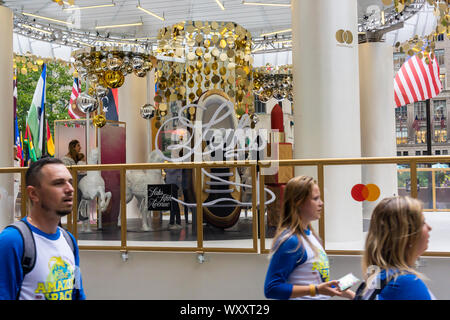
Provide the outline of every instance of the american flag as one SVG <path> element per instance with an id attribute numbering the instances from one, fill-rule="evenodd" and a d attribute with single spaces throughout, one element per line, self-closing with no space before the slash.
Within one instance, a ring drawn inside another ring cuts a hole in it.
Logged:
<path id="1" fill-rule="evenodd" d="M 72 105 L 76 104 L 76 100 L 79 95 L 81 91 L 81 88 L 79 84 L 78 78 L 74 78 L 73 86 L 72 88 L 72 92 L 70 98 L 69 104 L 68 111 L 69 116 L 73 119 L 78 119 L 81 117 L 80 116 L 76 114 L 72 107 Z"/>
<path id="2" fill-rule="evenodd" d="M 394 90 L 396 107 L 398 107 L 418 101 L 430 99 L 438 95 L 442 89 L 442 85 L 439 77 L 440 73 L 439 66 L 436 57 L 427 64 L 424 58 L 420 59 L 417 54 L 405 62 L 397 73 L 394 80 Z"/>

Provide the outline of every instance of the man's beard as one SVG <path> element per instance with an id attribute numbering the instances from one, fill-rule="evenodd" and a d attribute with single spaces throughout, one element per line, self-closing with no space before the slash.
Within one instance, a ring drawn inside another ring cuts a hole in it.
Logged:
<path id="1" fill-rule="evenodd" d="M 72 213 L 72 208 L 69 210 L 62 210 L 56 211 L 56 213 L 59 217 L 63 217 L 71 213 Z M 42 203 L 41 206 L 44 210 L 48 211 L 51 209 L 44 203 Z"/>
<path id="2" fill-rule="evenodd" d="M 72 210 L 68 211 L 56 211 L 56 213 L 59 217 L 63 217 L 73 212 L 72 211 Z"/>

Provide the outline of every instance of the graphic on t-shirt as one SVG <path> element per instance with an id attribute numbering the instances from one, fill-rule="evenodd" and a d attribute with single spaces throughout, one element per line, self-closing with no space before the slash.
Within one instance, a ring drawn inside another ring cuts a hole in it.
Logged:
<path id="1" fill-rule="evenodd" d="M 318 271 L 323 282 L 328 282 L 329 280 L 329 261 L 327 256 L 325 252 L 321 249 L 319 249 L 317 261 L 313 262 L 313 266 L 312 271 L 316 270 Z"/>
<path id="2" fill-rule="evenodd" d="M 35 294 L 44 294 L 46 300 L 72 300 L 72 292 L 74 281 L 74 267 L 68 263 L 60 257 L 52 257 L 49 261 L 48 265 L 49 269 L 49 273 L 47 278 L 45 282 L 38 282 Z"/>

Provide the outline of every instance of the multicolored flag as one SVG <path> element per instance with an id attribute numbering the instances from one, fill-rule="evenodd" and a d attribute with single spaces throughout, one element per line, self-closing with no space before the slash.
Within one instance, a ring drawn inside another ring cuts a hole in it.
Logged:
<path id="1" fill-rule="evenodd" d="M 46 144 L 47 150 L 48 155 L 52 156 L 53 157 L 55 153 L 55 146 L 53 140 L 48 122 L 47 120 L 46 123 L 46 127 L 47 135 L 46 133 L 47 142 L 47 146 Z"/>
<path id="2" fill-rule="evenodd" d="M 14 142 L 14 143 L 17 149 L 17 155 L 13 155 L 20 160 L 21 166 L 23 166 L 23 150 L 21 138 L 21 134 L 19 130 L 18 124 L 17 113 L 17 82 L 15 79 L 13 82 L 13 94 L 14 114 L 14 123 L 15 129 L 14 127 L 15 132 L 14 137 L 15 135 Z"/>
<path id="3" fill-rule="evenodd" d="M 33 98 L 27 117 L 27 126 L 29 129 L 28 135 L 29 145 L 34 147 L 35 155 L 38 160 L 42 155 L 39 142 L 40 138 L 40 133 L 39 118 L 43 109 L 45 100 L 46 76 L 46 64 L 43 64 L 43 69 L 41 75 L 39 79 L 34 93 Z"/>
<path id="4" fill-rule="evenodd" d="M 28 146 L 27 147 L 28 158 L 32 160 L 32 161 L 36 161 L 37 159 L 36 154 L 33 143 L 31 137 L 31 133 L 29 125 L 27 123 L 26 127 L 26 131 L 24 139 L 24 145 Z"/>

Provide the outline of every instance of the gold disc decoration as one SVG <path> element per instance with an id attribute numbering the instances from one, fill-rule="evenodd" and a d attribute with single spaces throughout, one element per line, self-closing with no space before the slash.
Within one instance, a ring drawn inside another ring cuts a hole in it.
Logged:
<path id="1" fill-rule="evenodd" d="M 236 105 L 235 109 L 239 108 L 247 110 L 254 110 L 252 99 L 246 99 L 253 91 L 251 48 L 252 44 L 251 34 L 243 27 L 233 22 L 199 21 L 187 21 L 162 28 L 158 31 L 158 44 L 157 48 L 158 56 L 164 56 L 157 62 L 158 70 L 156 77 L 158 91 L 155 98 L 155 109 L 162 105 L 171 106 L 165 111 L 170 117 L 175 101 L 180 107 L 188 103 L 193 103 L 208 90 L 215 89 L 223 90 Z M 187 116 L 192 117 L 193 113 Z"/>
<path id="2" fill-rule="evenodd" d="M 253 74 L 253 93 L 261 102 L 265 102 L 271 98 L 279 100 L 287 99 L 292 102 L 293 95 L 292 92 L 292 65 L 287 65 L 274 67 L 268 64 L 266 66 L 254 69 L 251 73 Z M 245 77 L 241 77 L 237 80 L 239 88 L 245 88 L 246 84 L 242 82 Z M 242 67 L 241 73 L 246 74 L 246 69 Z"/>

